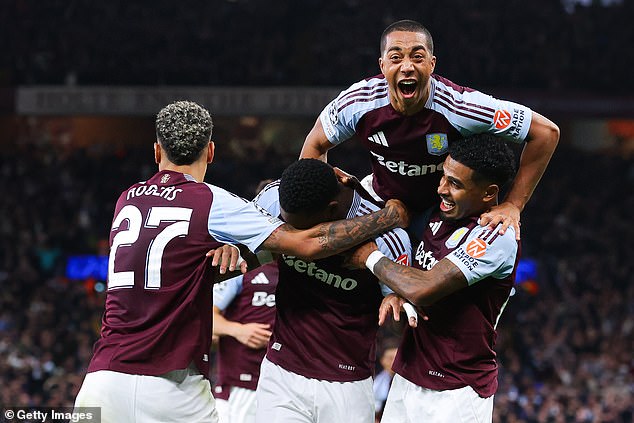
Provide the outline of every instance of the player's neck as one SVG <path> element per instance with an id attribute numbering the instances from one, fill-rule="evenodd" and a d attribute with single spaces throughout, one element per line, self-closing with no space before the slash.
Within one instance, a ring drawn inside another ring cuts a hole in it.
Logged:
<path id="1" fill-rule="evenodd" d="M 159 171 L 167 170 L 181 173 L 190 175 L 198 182 L 203 182 L 205 177 L 206 169 L 206 163 L 204 167 L 203 167 L 196 163 L 189 165 L 176 165 L 170 162 L 163 164 L 162 162 L 159 166 Z"/>

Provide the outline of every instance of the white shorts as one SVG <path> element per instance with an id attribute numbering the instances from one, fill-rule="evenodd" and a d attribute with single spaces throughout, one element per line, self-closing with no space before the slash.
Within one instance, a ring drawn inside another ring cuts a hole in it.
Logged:
<path id="1" fill-rule="evenodd" d="M 257 404 L 256 423 L 333 423 L 337 422 L 354 423 L 374 423 L 374 406 L 373 385 L 371 377 L 360 381 L 346 382 L 331 382 L 308 378 L 288 371 L 274 364 L 265 358 L 262 363 L 258 386 L 256 392 Z"/>
<path id="2" fill-rule="evenodd" d="M 171 371 L 161 376 L 134 375 L 104 370 L 87 374 L 75 401 L 75 407 L 101 407 L 101 423 L 147 423 L 159 422 L 218 423 L 218 418 L 209 381 L 192 369 Z"/>
<path id="3" fill-rule="evenodd" d="M 469 386 L 460 389 L 438 391 L 420 387 L 407 380 L 398 374 L 395 374 L 390 389 L 382 418 L 380 423 L 406 423 L 423 422 L 446 423 L 479 423 L 492 422 L 493 402 L 493 396 L 482 398 Z"/>
<path id="4" fill-rule="evenodd" d="M 230 390 L 229 400 L 216 399 L 216 407 L 218 414 L 220 423 L 255 423 L 256 407 L 256 394 L 254 390 L 238 387 L 231 387 Z"/>

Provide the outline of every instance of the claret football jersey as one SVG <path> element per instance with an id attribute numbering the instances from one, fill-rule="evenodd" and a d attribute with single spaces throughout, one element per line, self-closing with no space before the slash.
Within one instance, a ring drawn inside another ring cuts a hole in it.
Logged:
<path id="1" fill-rule="evenodd" d="M 110 370 L 131 374 L 158 375 L 174 370 L 186 368 L 193 362 L 206 378 L 209 372 L 209 353 L 211 341 L 211 297 L 213 278 L 210 259 L 205 256 L 207 251 L 224 243 L 240 243 L 255 251 L 282 222 L 259 212 L 254 204 L 212 185 L 195 181 L 191 176 L 171 171 L 160 171 L 147 181 L 135 184 L 122 193 L 117 202 L 111 229 L 107 295 L 100 339 L 95 344 L 93 357 L 87 371 Z"/>
<path id="2" fill-rule="evenodd" d="M 396 372 L 416 385 L 435 390 L 455 389 L 470 386 L 482 397 L 488 397 L 494 394 L 497 388 L 497 371 L 496 354 L 494 350 L 497 323 L 510 297 L 516 264 L 519 257 L 519 246 L 512 226 L 501 236 L 498 231 L 479 226 L 477 217 L 454 221 L 443 221 L 436 210 L 421 234 L 416 235 L 420 239 L 412 259 L 412 266 L 425 271 L 429 270 L 445 257 L 458 267 L 468 281 L 468 286 L 445 297 L 423 310 L 430 320 L 419 319 L 417 328 L 406 327 L 393 367 Z"/>
<path id="3" fill-rule="evenodd" d="M 458 85 L 440 76 L 433 74 L 430 79 L 431 86 L 430 95 L 423 109 L 414 115 L 406 116 L 396 111 L 390 104 L 387 82 L 382 74 L 357 82 L 342 92 L 324 108 L 320 115 L 320 122 L 329 141 L 335 145 L 345 141 L 355 135 L 369 152 L 373 176 L 373 188 L 382 199 L 399 198 L 416 211 L 422 211 L 432 206 L 436 198 L 436 192 L 449 144 L 456 139 L 477 133 L 490 133 L 514 142 L 522 142 L 526 139 L 533 115 L 530 109 L 517 103 L 497 99 L 476 90 Z"/>
<path id="4" fill-rule="evenodd" d="M 351 270 L 343 267 L 343 257 L 337 256 L 311 261 L 292 256 L 282 256 L 279 260 L 279 279 L 276 294 L 277 317 L 266 356 L 270 361 L 294 373 L 310 378 L 335 382 L 345 382 L 365 379 L 374 373 L 378 309 L 383 297 L 382 289 L 376 277 L 367 270 Z M 409 260 L 410 243 L 408 235 L 400 228 L 385 233 L 375 239 L 380 250 L 392 260 L 407 264 Z M 255 200 L 258 205 L 273 215 L 279 214 L 278 181 L 268 185 Z M 378 209 L 375 205 L 355 194 L 347 219 L 370 213 Z"/>
<path id="5" fill-rule="evenodd" d="M 256 268 L 242 275 L 214 285 L 213 292 L 213 304 L 221 310 L 225 319 L 243 324 L 250 323 L 258 323 L 269 324 L 271 329 L 274 325 L 275 317 L 275 295 L 278 279 L 278 262 L 271 262 Z M 266 348 L 256 349 L 248 347 L 231 336 L 222 336 L 219 340 L 217 354 L 217 361 L 218 373 L 214 388 L 214 397 L 222 399 L 228 399 L 231 387 L 236 386 L 256 390 L 260 372 L 260 367 Z"/>

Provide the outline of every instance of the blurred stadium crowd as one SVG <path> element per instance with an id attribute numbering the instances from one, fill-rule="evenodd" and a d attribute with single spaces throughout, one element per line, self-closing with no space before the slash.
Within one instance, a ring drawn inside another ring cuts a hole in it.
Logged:
<path id="1" fill-rule="evenodd" d="M 0 38 L 6 40 L 0 60 L 0 87 L 35 84 L 74 85 L 211 85 L 256 86 L 281 85 L 346 86 L 362 77 L 378 74 L 379 31 L 394 20 L 412 18 L 428 26 L 434 37 L 438 74 L 475 88 L 632 95 L 634 87 L 630 69 L 634 59 L 633 1 L 592 1 L 452 0 L 431 2 L 411 1 L 349 0 L 329 2 L 315 0 L 263 2 L 252 0 L 193 1 L 183 4 L 160 0 L 151 5 L 120 0 L 101 2 L 14 0 L 0 4 Z M 497 348 L 501 367 L 494 411 L 495 423 L 634 422 L 634 227 L 631 216 L 634 205 L 634 162 L 617 154 L 580 151 L 564 144 L 558 150 L 522 217 L 523 256 L 537 260 L 538 278 L 520 284 L 499 322 Z M 79 388 L 99 330 L 104 299 L 103 286 L 95 279 L 71 280 L 65 276 L 66 257 L 75 254 L 106 254 L 108 231 L 117 194 L 135 181 L 149 177 L 155 170 L 150 148 L 96 146 L 80 149 L 53 142 L 35 120 L 18 131 L 19 137 L 0 150 L 0 174 L 4 178 L 0 198 L 0 406 L 70 406 Z M 300 148 L 261 142 L 262 134 L 224 134 L 218 125 L 219 136 L 232 142 L 218 145 L 218 158 L 207 174 L 207 180 L 249 198 L 260 180 L 278 177 L 285 166 L 297 158 Z M 367 161 L 346 143 L 340 147 L 340 166 L 363 177 Z M 390 324 L 380 332 L 378 353 L 398 337 L 399 325 Z"/>
<path id="2" fill-rule="evenodd" d="M 16 0 L 3 2 L 0 8 L 0 38 L 10 41 L 0 57 L 0 86 L 39 84 L 125 85 L 298 85 L 345 86 L 361 77 L 379 73 L 378 64 L 380 31 L 393 21 L 406 18 L 418 20 L 428 27 L 434 37 L 438 73 L 454 81 L 487 91 L 492 88 L 537 89 L 552 92 L 592 92 L 606 95 L 634 91 L 634 81 L 630 76 L 630 64 L 634 62 L 632 18 L 634 14 L 634 2 L 627 0 L 570 0 L 552 1 L 486 0 L 409 1 L 349 0 L 335 2 L 278 0 L 273 3 L 252 0 L 190 1 L 185 8 L 181 3 L 162 0 L 148 4 L 121 0 L 101 2 Z"/>
<path id="3" fill-rule="evenodd" d="M 523 215 L 523 255 L 537 260 L 539 268 L 538 278 L 520 285 L 500 321 L 497 349 L 501 362 L 500 387 L 495 399 L 495 422 L 632 422 L 634 394 L 634 286 L 631 276 L 634 272 L 631 215 L 634 203 L 634 169 L 632 162 L 611 154 L 585 153 L 562 145 Z M 147 149 L 69 149 L 54 145 L 35 131 L 0 151 L 0 173 L 5 179 L 2 190 L 0 233 L 0 379 L 0 405 L 71 405 L 81 382 L 99 329 L 104 297 L 97 280 L 70 280 L 65 277 L 65 257 L 71 254 L 104 254 L 112 210 L 118 193 L 134 181 L 148 177 L 155 169 Z M 283 154 L 262 144 L 246 158 L 227 151 L 206 180 L 250 197 L 261 177 L 274 177 L 296 157 L 296 150 Z M 390 325 L 381 331 L 378 353 L 398 335 L 398 325 Z M 252 174 L 243 170 L 252 167 L 260 171 Z"/>

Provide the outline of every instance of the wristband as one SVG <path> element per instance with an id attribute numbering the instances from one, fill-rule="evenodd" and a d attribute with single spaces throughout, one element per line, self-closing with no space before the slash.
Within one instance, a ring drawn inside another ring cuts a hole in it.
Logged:
<path id="1" fill-rule="evenodd" d="M 407 302 L 405 302 L 402 307 L 406 313 L 408 320 L 412 318 L 416 321 L 416 324 L 418 321 L 418 315 L 414 307 L 411 303 Z"/>
<path id="2" fill-rule="evenodd" d="M 236 268 L 239 268 L 242 263 L 243 262 L 245 261 L 241 255 L 240 250 L 236 245 L 230 244 L 226 244 L 238 250 L 238 254 L 239 254 L 236 264 Z"/>
<path id="3" fill-rule="evenodd" d="M 367 258 L 365 264 L 368 269 L 374 274 L 374 268 L 378 261 L 382 258 L 386 257 L 384 254 L 377 250 L 374 250 Z"/>

